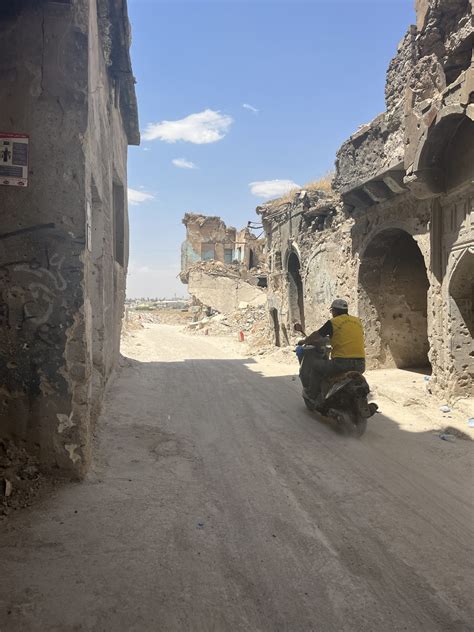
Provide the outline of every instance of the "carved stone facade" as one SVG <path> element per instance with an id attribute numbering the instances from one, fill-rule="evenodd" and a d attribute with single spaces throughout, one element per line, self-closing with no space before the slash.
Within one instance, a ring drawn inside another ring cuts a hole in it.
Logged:
<path id="1" fill-rule="evenodd" d="M 43 467 L 59 469 L 80 478 L 88 468 L 93 424 L 100 408 L 102 395 L 118 359 L 128 257 L 126 145 L 139 143 L 137 111 L 129 54 L 130 32 L 125 2 L 113 0 L 72 0 L 60 2 L 18 0 L 0 7 L 0 72 L 3 80 L 0 98 L 0 132 L 29 135 L 29 187 L 0 186 L 1 229 L 0 242 L 0 374 L 2 395 L 0 405 L 0 437 L 18 441 L 37 454 Z"/>
<path id="2" fill-rule="evenodd" d="M 352 311 L 364 319 L 369 366 L 376 367 L 394 366 L 433 369 L 432 387 L 452 398 L 472 394 L 474 377 L 474 304 L 474 106 L 473 9 L 470 0 L 420 0 L 417 4 L 417 28 L 411 26 L 387 72 L 386 112 L 351 136 L 338 151 L 334 187 L 337 194 L 324 209 L 323 192 L 301 192 L 288 204 L 273 202 L 258 209 L 266 228 L 268 252 L 272 262 L 269 284 L 271 321 L 278 329 L 278 339 L 291 339 L 291 326 L 296 320 L 305 321 L 307 330 L 320 325 L 328 316 L 328 305 L 334 296 L 348 298 Z"/>

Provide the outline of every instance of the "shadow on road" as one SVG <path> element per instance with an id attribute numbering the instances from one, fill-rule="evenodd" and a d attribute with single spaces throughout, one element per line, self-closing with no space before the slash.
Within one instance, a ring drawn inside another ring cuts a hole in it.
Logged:
<path id="1" fill-rule="evenodd" d="M 471 587 L 472 498 L 469 473 L 471 466 L 469 442 L 446 443 L 430 432 L 407 432 L 400 428 L 396 404 L 369 422 L 367 433 L 359 440 L 344 438 L 305 410 L 296 376 L 287 374 L 286 366 L 270 368 L 251 359 L 186 359 L 182 361 L 142 362 L 124 357 L 117 378 L 110 388 L 98 425 L 94 467 L 84 483 L 65 486 L 27 511 L 17 513 L 2 528 L 0 562 L 5 578 L 0 605 L 1 630 L 118 630 L 216 630 L 220 631 L 341 630 L 372 632 L 383 630 L 467 631 L 473 618 Z"/>

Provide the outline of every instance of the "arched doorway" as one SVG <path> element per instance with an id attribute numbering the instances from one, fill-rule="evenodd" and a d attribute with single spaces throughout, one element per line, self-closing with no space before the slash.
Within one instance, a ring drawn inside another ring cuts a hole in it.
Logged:
<path id="1" fill-rule="evenodd" d="M 450 304 L 450 328 L 452 332 L 451 347 L 456 377 L 456 383 L 454 387 L 456 394 L 460 393 L 471 394 L 474 378 L 474 251 L 467 250 L 460 259 L 452 275 L 449 286 Z"/>
<path id="2" fill-rule="evenodd" d="M 415 195 L 421 199 L 430 198 L 435 194 L 446 193 L 471 180 L 474 176 L 474 122 L 468 117 L 463 114 L 455 114 L 442 112 L 438 116 L 441 120 L 431 128 L 426 138 L 420 145 L 413 167 L 414 177 L 410 186 Z"/>
<path id="3" fill-rule="evenodd" d="M 293 250 L 288 257 L 288 272 L 289 288 L 288 292 L 289 304 L 289 312 L 291 323 L 293 324 L 298 322 L 305 328 L 304 307 L 303 285 L 300 272 L 300 261 L 298 256 Z"/>
<path id="4" fill-rule="evenodd" d="M 254 252 L 251 248 L 249 251 L 249 262 L 248 266 L 249 270 L 253 268 L 255 264 L 254 263 Z"/>
<path id="5" fill-rule="evenodd" d="M 429 367 L 428 353 L 429 347 L 427 328 L 427 293 L 429 286 L 424 258 L 414 238 L 402 229 L 387 229 L 377 234 L 369 244 L 361 258 L 359 274 L 359 313 L 365 326 L 367 356 L 371 364 L 380 367 L 419 368 Z"/>
<path id="6" fill-rule="evenodd" d="M 279 347 L 281 346 L 280 327 L 279 323 L 278 312 L 276 308 L 271 308 L 270 311 L 270 315 L 271 315 L 274 332 L 274 334 L 275 346 Z"/>

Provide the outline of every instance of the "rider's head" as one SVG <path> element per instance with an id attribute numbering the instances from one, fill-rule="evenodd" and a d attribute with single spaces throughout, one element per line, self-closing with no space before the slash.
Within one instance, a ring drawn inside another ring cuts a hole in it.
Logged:
<path id="1" fill-rule="evenodd" d="M 334 317 L 345 314 L 348 314 L 348 304 L 346 300 L 342 299 L 336 299 L 332 302 L 331 307 L 331 312 L 333 316 Z"/>

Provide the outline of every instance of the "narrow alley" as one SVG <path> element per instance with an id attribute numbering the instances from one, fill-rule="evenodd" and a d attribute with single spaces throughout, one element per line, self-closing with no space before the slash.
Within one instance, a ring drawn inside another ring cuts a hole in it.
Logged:
<path id="1" fill-rule="evenodd" d="M 2 526 L 0 561 L 3 578 L 0 608 L 1 632 L 18 631 L 253 631 L 460 631 L 472 630 L 472 466 L 470 441 L 443 442 L 430 431 L 417 432 L 417 409 L 378 398 L 382 412 L 369 422 L 369 429 L 361 441 L 345 439 L 304 409 L 295 366 L 243 357 L 233 340 L 185 334 L 172 325 L 151 325 L 127 338 L 119 374 L 108 392 L 95 439 L 94 462 L 83 483 L 67 483 L 22 512 L 16 512 Z"/>

